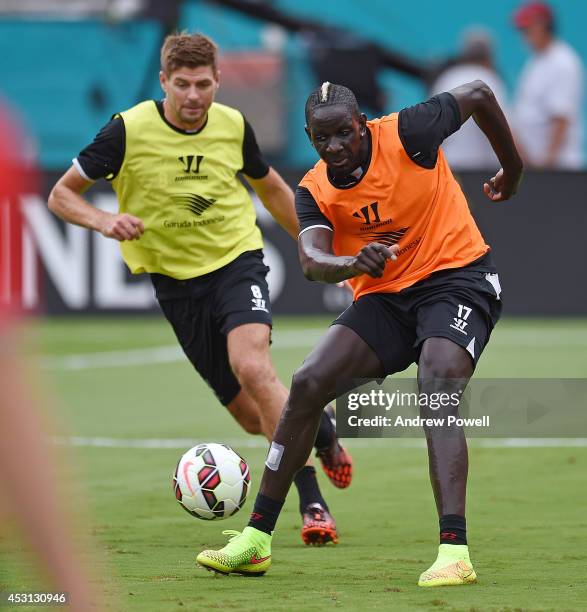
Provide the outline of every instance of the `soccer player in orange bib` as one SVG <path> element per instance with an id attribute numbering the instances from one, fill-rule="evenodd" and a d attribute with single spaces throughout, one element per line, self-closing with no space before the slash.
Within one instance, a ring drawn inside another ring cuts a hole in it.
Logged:
<path id="1" fill-rule="evenodd" d="M 488 139 L 503 167 L 482 188 L 492 202 L 507 200 L 516 193 L 524 169 L 503 113 L 489 87 L 481 81 L 474 81 L 388 116 L 369 121 L 359 110 L 354 94 L 343 86 L 325 83 L 310 95 L 306 104 L 306 132 L 321 159 L 305 176 L 296 191 L 296 208 L 300 224 L 299 251 L 302 268 L 309 279 L 329 283 L 348 281 L 354 292 L 354 303 L 337 318 L 294 376 L 290 396 L 273 439 L 259 493 L 248 527 L 219 551 L 203 551 L 197 561 L 215 572 L 261 574 L 270 566 L 272 531 L 293 478 L 312 446 L 322 407 L 336 396 L 337 385 L 355 379 L 376 379 L 401 371 L 416 361 L 420 393 L 453 392 L 455 383 L 465 387 L 501 313 L 501 290 L 490 252 L 471 215 L 466 200 L 443 155 L 440 144 L 472 116 Z M 449 432 L 425 427 L 431 480 L 439 518 L 440 544 L 437 559 L 419 578 L 421 587 L 467 584 L 476 580 L 466 540 L 465 502 L 468 465 L 467 443 L 461 427 Z"/>

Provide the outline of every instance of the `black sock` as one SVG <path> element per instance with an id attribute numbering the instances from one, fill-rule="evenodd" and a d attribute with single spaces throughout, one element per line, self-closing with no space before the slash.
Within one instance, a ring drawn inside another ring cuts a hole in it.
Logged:
<path id="1" fill-rule="evenodd" d="M 270 535 L 274 530 L 278 518 L 284 502 L 279 502 L 259 493 L 256 498 L 253 510 L 248 525 L 266 533 Z"/>
<path id="2" fill-rule="evenodd" d="M 303 513 L 306 507 L 312 503 L 320 503 L 326 511 L 328 507 L 320 491 L 317 480 L 315 468 L 311 466 L 304 466 L 296 475 L 294 481 L 300 497 L 300 513 Z"/>
<path id="3" fill-rule="evenodd" d="M 442 516 L 439 521 L 440 531 L 440 544 L 467 545 L 466 530 L 466 519 L 462 516 L 451 514 Z"/>
<path id="4" fill-rule="evenodd" d="M 323 409 L 321 416 L 319 427 L 314 445 L 317 450 L 324 448 L 330 447 L 333 439 L 336 435 L 335 429 L 328 414 Z"/>

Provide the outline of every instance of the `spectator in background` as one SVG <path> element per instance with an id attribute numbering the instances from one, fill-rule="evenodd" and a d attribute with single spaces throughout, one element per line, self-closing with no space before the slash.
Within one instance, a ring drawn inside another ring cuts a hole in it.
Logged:
<path id="1" fill-rule="evenodd" d="M 583 165 L 582 146 L 583 127 L 582 123 L 583 67 L 577 53 L 567 44 L 555 37 L 555 21 L 553 13 L 549 6 L 541 2 L 529 2 L 517 10 L 513 17 L 514 24 L 533 51 L 533 56 L 525 65 L 518 84 L 514 109 L 514 124 L 520 151 L 526 163 L 530 166 L 541 168 L 580 169 Z"/>
<path id="2" fill-rule="evenodd" d="M 494 67 L 493 52 L 493 45 L 491 37 L 485 30 L 475 29 L 467 32 L 463 40 L 462 50 L 456 64 L 452 65 L 440 74 L 432 86 L 432 94 L 436 94 L 453 89 L 461 84 L 479 79 L 485 82 L 494 93 L 499 104 L 505 111 L 505 87 L 502 80 Z M 469 119 L 459 130 L 450 136 L 443 142 L 442 147 L 446 157 L 451 167 L 456 170 L 485 170 L 500 167 L 499 162 L 487 138 L 475 123 L 473 119 Z"/>

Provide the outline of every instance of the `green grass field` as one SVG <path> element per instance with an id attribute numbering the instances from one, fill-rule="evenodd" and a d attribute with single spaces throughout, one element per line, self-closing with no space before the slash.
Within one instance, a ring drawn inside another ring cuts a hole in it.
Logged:
<path id="1" fill-rule="evenodd" d="M 106 594 L 109 609 L 150 611 L 223 609 L 244 611 L 269 610 L 587 610 L 587 526 L 586 447 L 524 448 L 490 448 L 471 443 L 468 512 L 469 543 L 480 583 L 466 587 L 423 590 L 415 586 L 419 575 L 435 558 L 438 537 L 437 520 L 427 473 L 426 450 L 390 440 L 360 440 L 349 442 L 356 463 L 354 484 L 346 491 L 335 490 L 320 473 L 322 488 L 340 528 L 341 542 L 337 547 L 305 548 L 300 539 L 296 494 L 290 495 L 274 538 L 273 567 L 264 578 L 217 577 L 196 567 L 194 557 L 202 548 L 223 546 L 222 529 L 242 529 L 249 515 L 265 455 L 262 440 L 242 433 L 187 363 L 175 354 L 173 335 L 161 319 L 57 320 L 37 325 L 44 375 L 59 407 L 60 437 L 75 436 L 79 447 L 66 449 L 69 467 L 80 479 L 88 512 L 82 518 L 81 531 L 91 534 L 96 550 L 90 558 L 100 574 L 98 589 Z M 500 324 L 477 370 L 478 377 L 587 377 L 587 320 L 509 320 Z M 179 455 L 193 441 L 229 442 L 248 459 L 253 475 L 253 492 L 243 512 L 223 522 L 204 522 L 191 518 L 176 505 L 169 481 Z M 276 319 L 273 355 L 282 379 L 286 382 L 328 324 L 326 319 Z M 41 590 L 42 586 L 17 536 L 4 534 L 0 543 L 0 591 Z"/>

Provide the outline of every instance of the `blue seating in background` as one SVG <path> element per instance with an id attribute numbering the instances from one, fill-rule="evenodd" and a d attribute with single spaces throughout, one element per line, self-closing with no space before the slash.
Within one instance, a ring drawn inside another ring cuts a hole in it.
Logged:
<path id="1" fill-rule="evenodd" d="M 143 97 L 159 97 L 158 72 L 158 54 L 162 33 L 159 23 L 147 21 L 113 24 L 97 21 L 49 22 L 48 21 L 0 21 L 0 95 L 21 112 L 29 129 L 38 141 L 41 164 L 48 169 L 63 169 L 114 112 L 127 108 Z M 512 0 L 493 0 L 491 12 L 482 4 L 459 0 L 449 4 L 429 1 L 419 4 L 416 15 L 413 4 L 374 0 L 364 3 L 353 0 L 321 0 L 318 10 L 316 0 L 274 0 L 274 5 L 294 15 L 346 28 L 369 39 L 421 59 L 441 59 L 456 51 L 461 33 L 469 25 L 484 25 L 496 38 L 498 67 L 511 91 L 527 54 L 520 37 L 511 24 Z M 289 36 L 283 50 L 286 68 L 285 90 L 287 148 L 277 162 L 292 167 L 306 167 L 317 159 L 309 145 L 303 130 L 303 107 L 307 95 L 316 84 L 308 65 L 306 51 L 298 36 Z M 180 19 L 180 29 L 199 31 L 211 36 L 226 51 L 259 49 L 264 43 L 264 24 L 234 11 L 209 4 L 203 0 L 184 1 Z M 583 31 L 587 18 L 587 3 L 550 0 L 558 16 L 558 29 L 562 37 L 575 47 L 587 63 L 587 39 Z M 421 100 L 427 93 L 420 82 L 390 71 L 382 71 L 379 81 L 388 94 L 389 112 Z"/>
<path id="2" fill-rule="evenodd" d="M 71 158 L 87 143 L 114 112 L 125 109 L 135 103 L 144 92 L 140 91 L 146 78 L 152 81 L 153 72 L 157 75 L 160 28 L 157 23 L 141 22 L 113 25 L 97 22 L 56 22 L 0 21 L 0 95 L 22 115 L 29 130 L 37 140 L 41 165 L 49 170 L 67 167 Z"/>

